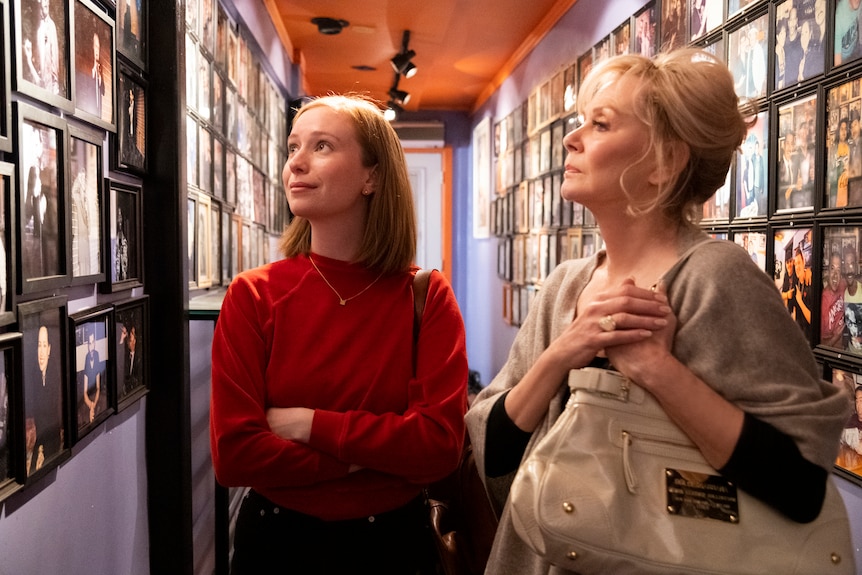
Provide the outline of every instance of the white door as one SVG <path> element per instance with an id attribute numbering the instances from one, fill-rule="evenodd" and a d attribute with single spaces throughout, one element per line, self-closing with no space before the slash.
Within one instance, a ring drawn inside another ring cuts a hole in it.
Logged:
<path id="1" fill-rule="evenodd" d="M 417 215 L 417 251 L 416 264 L 422 268 L 443 270 L 443 232 L 442 209 L 443 185 L 443 153 L 429 150 L 428 152 L 409 152 L 405 153 Z"/>

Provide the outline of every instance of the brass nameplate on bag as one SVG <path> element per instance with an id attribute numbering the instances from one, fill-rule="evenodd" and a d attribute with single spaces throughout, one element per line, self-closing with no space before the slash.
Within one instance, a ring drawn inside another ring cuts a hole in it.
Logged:
<path id="1" fill-rule="evenodd" d="M 736 487 L 733 483 L 721 476 L 665 468 L 667 499 L 667 510 L 669 514 L 696 518 L 715 519 L 731 523 L 739 523 L 739 503 Z"/>

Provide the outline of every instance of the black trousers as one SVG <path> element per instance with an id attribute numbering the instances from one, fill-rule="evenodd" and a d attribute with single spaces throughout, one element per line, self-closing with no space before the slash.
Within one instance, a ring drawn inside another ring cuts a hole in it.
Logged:
<path id="1" fill-rule="evenodd" d="M 421 496 L 399 509 L 373 516 L 343 521 L 326 521 L 278 506 L 251 489 L 244 499 L 238 515 L 234 535 L 234 550 L 231 565 L 231 575 L 321 575 L 357 573 L 373 573 L 377 575 L 432 575 L 437 573 L 436 558 L 427 518 L 428 514 Z"/>

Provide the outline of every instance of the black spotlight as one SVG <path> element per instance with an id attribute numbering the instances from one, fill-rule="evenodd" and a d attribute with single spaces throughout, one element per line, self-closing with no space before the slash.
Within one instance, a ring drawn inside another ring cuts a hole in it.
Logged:
<path id="1" fill-rule="evenodd" d="M 325 17 L 318 17 L 311 19 L 311 22 L 317 26 L 320 34 L 331 35 L 339 34 L 345 27 L 349 26 L 349 22 L 344 20 Z"/>
<path id="2" fill-rule="evenodd" d="M 415 74 L 417 68 L 410 60 L 416 55 L 415 51 L 411 49 L 400 53 L 391 59 L 391 61 L 394 71 L 408 78 Z"/>
<path id="3" fill-rule="evenodd" d="M 407 104 L 410 98 L 410 94 L 408 92 L 394 88 L 389 91 L 389 95 L 394 102 L 398 104 L 405 105 Z"/>

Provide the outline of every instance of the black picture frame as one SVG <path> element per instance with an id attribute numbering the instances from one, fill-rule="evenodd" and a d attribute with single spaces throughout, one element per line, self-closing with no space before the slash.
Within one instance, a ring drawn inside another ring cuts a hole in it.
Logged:
<path id="1" fill-rule="evenodd" d="M 818 96 L 814 93 L 794 101 L 781 104 L 777 108 L 777 140 L 774 147 L 775 155 L 773 162 L 776 166 L 775 184 L 776 192 L 774 197 L 776 213 L 813 210 L 816 184 L 820 177 L 819 165 L 816 160 L 817 154 L 817 124 Z M 862 153 L 857 154 L 862 166 Z M 858 152 L 862 152 L 862 141 L 861 143 Z"/>
<path id="2" fill-rule="evenodd" d="M 148 21 L 148 0 L 117 0 L 117 18 L 116 23 L 117 51 L 125 59 L 136 66 L 142 71 L 147 71 L 148 49 L 147 39 Z"/>
<path id="3" fill-rule="evenodd" d="M 813 238 L 813 226 L 800 224 L 795 226 L 772 227 L 773 248 L 772 277 L 788 312 L 795 321 L 812 348 L 814 343 L 814 333 L 813 320 L 816 316 L 815 312 L 817 287 L 813 278 L 815 252 Z M 862 315 L 860 315 L 860 328 L 862 328 Z"/>
<path id="4" fill-rule="evenodd" d="M 769 111 L 764 111 L 757 115 L 756 122 L 748 129 L 748 134 L 736 154 L 736 166 L 734 214 L 736 219 L 766 218 L 768 210 L 769 170 Z"/>
<path id="5" fill-rule="evenodd" d="M 831 25 L 832 38 L 834 38 L 832 54 L 832 68 L 843 67 L 862 58 L 862 46 L 858 41 L 858 34 L 857 13 L 853 10 L 846 10 L 842 15 L 850 18 L 846 21 L 838 22 L 838 6 L 841 2 L 840 0 L 829 4 L 832 11 L 829 17 Z M 837 52 L 833 47 L 838 45 L 842 46 Z"/>
<path id="6" fill-rule="evenodd" d="M 69 370 L 71 384 L 68 389 L 73 434 L 73 445 L 82 439 L 110 416 L 114 412 L 116 404 L 116 388 L 113 378 L 115 374 L 114 366 L 113 307 L 108 303 L 69 315 Z"/>
<path id="7" fill-rule="evenodd" d="M 851 411 L 843 430 L 839 442 L 839 451 L 835 461 L 834 472 L 840 476 L 862 486 L 862 418 L 862 376 L 858 365 L 831 359 L 827 359 L 822 362 L 824 370 L 824 379 L 841 388 L 846 395 Z"/>
<path id="8" fill-rule="evenodd" d="M 824 1 L 822 14 L 817 15 L 818 6 L 814 7 L 810 14 L 805 12 L 803 0 L 783 0 L 775 5 L 773 44 L 774 60 L 774 89 L 778 90 L 794 86 L 824 73 L 826 57 L 825 51 L 829 45 Z M 822 25 L 816 22 L 818 17 L 823 19 Z"/>
<path id="9" fill-rule="evenodd" d="M 74 0 L 74 33 L 71 37 L 71 52 L 74 72 L 71 79 L 75 116 L 111 132 L 116 131 L 115 97 L 114 90 L 116 83 L 116 59 L 114 21 L 88 0 Z"/>
<path id="10" fill-rule="evenodd" d="M 859 185 L 862 174 L 862 148 L 855 141 L 851 143 L 852 123 L 854 118 L 858 117 L 862 101 L 860 94 L 862 79 L 858 77 L 832 87 L 826 91 L 826 118 L 825 141 L 819 145 L 825 149 L 826 164 L 823 208 L 838 208 L 857 207 L 862 205 L 862 190 Z M 851 115 L 851 106 L 854 111 Z"/>
<path id="11" fill-rule="evenodd" d="M 17 272 L 18 268 L 16 257 L 17 229 L 16 206 L 16 167 L 13 163 L 0 162 L 0 227 L 0 243 L 0 259 L 0 301 L 0 326 L 12 324 L 17 320 L 16 307 Z"/>
<path id="12" fill-rule="evenodd" d="M 0 333 L 0 503 L 23 487 L 22 477 L 23 469 L 20 464 L 25 455 L 25 442 L 21 371 L 21 345 L 23 333 L 18 332 Z"/>
<path id="13" fill-rule="evenodd" d="M 72 96 L 72 70 L 70 41 L 71 35 L 71 0 L 15 0 L 15 21 L 16 71 L 14 88 L 20 92 L 69 113 L 74 111 Z M 42 7 L 43 2 L 47 5 L 47 13 L 44 18 L 43 37 L 41 44 L 57 45 L 46 53 L 55 53 L 47 58 L 42 66 L 40 52 L 35 51 L 33 46 L 41 42 L 32 42 L 39 33 L 39 27 L 43 24 Z M 44 72 L 38 69 L 45 67 Z"/>
<path id="14" fill-rule="evenodd" d="M 728 32 L 727 37 L 728 59 L 728 65 L 733 75 L 737 95 L 741 98 L 758 99 L 766 96 L 769 84 L 768 49 L 769 27 L 769 15 L 765 13 L 757 17 L 746 19 L 742 25 Z"/>
<path id="15" fill-rule="evenodd" d="M 667 51 L 684 46 L 688 39 L 688 24 L 686 14 L 686 5 L 684 0 L 661 0 L 661 17 L 660 30 L 661 34 L 660 51 Z"/>
<path id="16" fill-rule="evenodd" d="M 649 2 L 633 16 L 634 30 L 633 52 L 649 58 L 653 57 L 656 53 L 657 43 L 657 26 L 656 3 L 654 0 Z"/>
<path id="17" fill-rule="evenodd" d="M 105 184 L 106 207 L 103 224 L 106 240 L 103 250 L 105 257 L 105 281 L 101 284 L 103 291 L 110 293 L 141 286 L 143 282 L 143 270 L 141 222 L 141 185 L 106 179 Z"/>
<path id="18" fill-rule="evenodd" d="M 818 345 L 857 357 L 862 357 L 862 304 L 857 303 L 862 286 L 859 268 L 860 252 L 862 248 L 862 226 L 823 226 L 822 231 L 822 255 L 821 266 L 822 288 L 820 292 L 820 320 Z M 776 265 L 780 256 L 776 251 Z"/>
<path id="19" fill-rule="evenodd" d="M 16 245 L 16 259 L 19 265 L 18 284 L 21 295 L 70 286 L 71 274 L 67 264 L 70 260 L 69 224 L 67 175 L 68 171 L 68 126 L 64 119 L 21 102 L 16 102 L 13 108 L 16 116 L 15 137 L 18 147 L 18 218 L 19 240 Z"/>
<path id="20" fill-rule="evenodd" d="M 70 256 L 71 285 L 78 285 L 103 282 L 105 278 L 104 260 L 102 253 L 104 242 L 104 232 L 102 214 L 104 199 L 103 183 L 104 179 L 103 152 L 103 136 L 97 132 L 70 125 L 69 129 L 70 233 Z"/>
<path id="21" fill-rule="evenodd" d="M 11 21 L 8 0 L 0 0 L 0 64 L 3 68 L 0 72 L 0 151 L 13 152 L 11 93 L 12 78 L 11 73 L 12 67 L 11 62 L 10 39 Z"/>
<path id="22" fill-rule="evenodd" d="M 116 411 L 121 412 L 147 394 L 149 389 L 149 296 L 143 295 L 115 302 L 113 315 L 114 327 L 113 331 L 115 344 L 114 355 L 115 359 Z"/>
<path id="23" fill-rule="evenodd" d="M 118 73 L 118 103 L 119 107 L 116 133 L 111 135 L 112 140 L 111 153 L 112 169 L 143 176 L 147 171 L 147 156 L 146 152 L 147 136 L 147 108 L 148 84 L 139 74 L 128 67 L 121 64 Z"/>
<path id="24" fill-rule="evenodd" d="M 69 414 L 68 409 L 66 348 L 67 328 L 67 296 L 60 295 L 18 304 L 19 323 L 23 336 L 22 357 L 25 451 L 19 458 L 24 484 L 30 485 L 48 473 L 70 456 Z"/>

